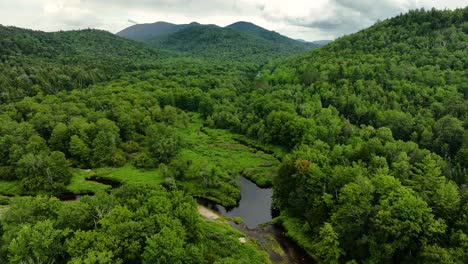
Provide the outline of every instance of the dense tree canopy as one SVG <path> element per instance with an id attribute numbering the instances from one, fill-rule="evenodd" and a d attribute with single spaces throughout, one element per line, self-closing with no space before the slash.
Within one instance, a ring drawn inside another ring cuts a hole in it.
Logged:
<path id="1" fill-rule="evenodd" d="M 94 197 L 86 197 L 79 202 L 63 203 L 55 198 L 35 197 L 13 198 L 10 208 L 3 218 L 3 231 L 2 250 L 10 263 L 74 263 L 223 263 L 231 258 L 248 260 L 252 263 L 264 263 L 268 261 L 267 256 L 258 252 L 251 246 L 239 243 L 235 233 L 222 230 L 213 223 L 203 222 L 197 214 L 194 200 L 179 191 L 169 192 L 158 186 L 133 185 L 123 187 L 111 194 L 99 193 Z"/>
<path id="2" fill-rule="evenodd" d="M 274 185 L 274 206 L 282 213 L 275 221 L 286 227 L 288 234 L 312 255 L 325 263 L 466 263 L 468 249 L 467 160 L 468 8 L 451 11 L 415 10 L 378 23 L 358 33 L 343 37 L 322 48 L 291 58 L 284 58 L 289 52 L 272 53 L 264 42 L 230 42 L 243 39 L 239 34 L 212 27 L 196 27 L 160 41 L 186 53 L 164 52 L 96 30 L 48 33 L 0 27 L 0 185 L 19 181 L 21 194 L 58 194 L 71 181 L 71 168 L 121 167 L 127 164 L 150 170 L 158 168 L 165 180 L 164 186 L 125 185 L 109 194 L 104 192 L 75 203 L 63 203 L 54 198 L 13 198 L 2 220 L 1 258 L 12 263 L 38 262 L 103 263 L 235 263 L 249 257 L 249 263 L 263 263 L 267 258 L 249 245 L 242 246 L 232 234 L 216 225 L 200 221 L 193 200 L 182 191 L 232 205 L 241 197 L 234 179 L 236 173 L 212 161 L 218 154 L 191 159 L 190 145 L 196 135 L 206 134 L 206 128 L 223 128 L 248 137 L 258 145 L 277 145 L 283 152 L 273 152 L 282 161 L 277 176 L 263 176 L 265 185 Z M 214 144 L 232 147 L 213 136 Z M 199 126 L 192 126 L 195 117 L 203 118 Z M 237 55 L 237 45 L 244 46 Z"/>

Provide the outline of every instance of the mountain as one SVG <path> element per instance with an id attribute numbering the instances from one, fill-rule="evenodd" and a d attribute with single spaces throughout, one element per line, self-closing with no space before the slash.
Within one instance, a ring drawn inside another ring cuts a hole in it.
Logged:
<path id="1" fill-rule="evenodd" d="M 8 55 L 21 56 L 38 59 L 57 60 L 61 60 L 65 61 L 69 59 L 69 63 L 76 62 L 78 58 L 110 58 L 120 60 L 128 59 L 157 57 L 161 53 L 140 43 L 122 38 L 106 31 L 90 29 L 85 30 L 63 31 L 50 33 L 12 27 L 5 27 L 0 25 L 0 57 L 4 60 L 8 59 Z"/>
<path id="2" fill-rule="evenodd" d="M 262 62 L 269 58 L 275 58 L 280 56 L 302 52 L 307 49 L 300 47 L 277 44 L 258 37 L 228 28 L 224 28 L 213 25 L 199 25 L 190 27 L 169 35 L 157 37 L 148 41 L 151 46 L 158 48 L 188 53 L 194 56 L 214 58 L 223 60 L 227 59 L 244 60 L 255 62 Z"/>
<path id="3" fill-rule="evenodd" d="M 137 64 L 145 63 L 155 63 L 162 57 L 166 56 L 168 52 L 158 51 L 143 44 L 122 38 L 108 32 L 99 30 L 86 30 L 49 33 L 18 28 L 0 26 L 0 84 L 0 102 L 14 101 L 40 92 L 47 94 L 76 87 L 85 87 L 95 82 L 110 79 L 126 69 L 135 68 Z"/>
<path id="4" fill-rule="evenodd" d="M 134 40 L 139 41 L 146 41 L 159 36 L 174 33 L 182 29 L 196 25 L 200 25 L 195 22 L 188 24 L 181 24 L 179 25 L 161 21 L 159 22 L 133 25 L 115 34 L 125 38 Z"/>
<path id="5" fill-rule="evenodd" d="M 316 41 L 312 41 L 311 43 L 321 46 L 324 46 L 332 42 L 332 40 L 318 40 Z"/>
<path id="6" fill-rule="evenodd" d="M 282 35 L 276 32 L 267 30 L 252 23 L 246 22 L 238 22 L 223 28 L 215 25 L 203 25 L 196 23 L 178 25 L 165 22 L 157 22 L 152 24 L 141 24 L 132 26 L 121 31 L 117 35 L 134 40 L 147 43 L 154 47 L 170 50 L 189 53 L 195 56 L 228 58 L 241 59 L 246 59 L 250 61 L 265 61 L 265 59 L 300 53 L 321 46 L 321 44 L 297 41 Z"/>
<path id="7" fill-rule="evenodd" d="M 241 21 L 227 26 L 226 28 L 234 29 L 234 30 L 250 34 L 258 37 L 264 39 L 273 43 L 301 47 L 305 49 L 310 48 L 315 48 L 320 46 L 303 41 L 299 41 L 289 38 L 278 33 L 274 31 L 271 31 L 249 22 Z"/>

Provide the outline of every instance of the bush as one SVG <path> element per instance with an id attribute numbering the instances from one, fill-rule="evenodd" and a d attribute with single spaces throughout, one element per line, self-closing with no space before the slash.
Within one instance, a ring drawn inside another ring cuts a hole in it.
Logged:
<path id="1" fill-rule="evenodd" d="M 133 160 L 133 165 L 138 168 L 154 168 L 156 164 L 156 161 L 146 152 L 142 152 L 138 154 L 137 154 Z"/>

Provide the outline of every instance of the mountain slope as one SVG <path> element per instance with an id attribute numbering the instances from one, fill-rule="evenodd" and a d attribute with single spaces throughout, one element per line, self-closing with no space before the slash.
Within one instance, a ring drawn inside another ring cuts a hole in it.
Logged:
<path id="1" fill-rule="evenodd" d="M 268 60 L 302 52 L 308 49 L 304 46 L 279 43 L 275 43 L 253 35 L 241 32 L 228 28 L 224 28 L 213 25 L 199 25 L 184 29 L 172 34 L 155 38 L 147 42 L 153 47 L 176 51 L 185 52 L 194 56 L 220 60 L 227 60 L 242 61 L 258 63 L 263 63 Z"/>
<path id="2" fill-rule="evenodd" d="M 115 34 L 125 38 L 134 40 L 139 41 L 146 41 L 158 36 L 174 33 L 178 31 L 195 25 L 200 25 L 195 22 L 188 24 L 181 24 L 179 25 L 160 21 L 155 23 L 145 24 L 137 24 L 129 27 Z"/>
<path id="3" fill-rule="evenodd" d="M 266 29 L 249 22 L 240 21 L 227 26 L 226 28 L 234 29 L 234 30 L 250 34 L 264 39 L 271 42 L 278 44 L 288 45 L 307 50 L 308 49 L 320 47 L 322 45 L 315 45 L 317 44 L 302 41 L 298 41 L 287 37 L 280 34 L 276 32 L 272 31 Z"/>
<path id="4" fill-rule="evenodd" d="M 317 41 L 313 41 L 310 43 L 320 46 L 324 46 L 332 42 L 332 40 L 318 40 Z"/>
<path id="5" fill-rule="evenodd" d="M 26 96 L 30 96 L 40 92 L 45 94 L 54 93 L 60 90 L 85 87 L 95 82 L 108 79 L 124 70 L 145 62 L 150 63 L 156 62 L 160 57 L 165 56 L 165 52 L 157 51 L 142 44 L 116 36 L 108 32 L 97 30 L 86 30 L 48 33 L 17 28 L 0 26 L 0 102 L 14 101 Z"/>
<path id="6" fill-rule="evenodd" d="M 247 123 L 239 117 L 247 133 L 289 146 L 295 150 L 283 160 L 283 165 L 274 183 L 274 198 L 282 213 L 280 221 L 287 229 L 289 234 L 306 249 L 326 263 L 366 262 L 381 263 L 464 263 L 467 257 L 465 245 L 467 225 L 466 189 L 468 164 L 468 74 L 468 8 L 453 10 L 416 10 L 379 23 L 358 33 L 343 37 L 320 49 L 309 52 L 271 69 L 265 68 L 257 79 L 257 89 L 251 94 L 252 102 L 239 102 L 239 108 L 252 110 L 244 119 L 268 121 Z"/>
<path id="7" fill-rule="evenodd" d="M 264 62 L 271 59 L 299 53 L 322 46 L 321 45 L 307 42 L 303 42 L 291 39 L 276 32 L 267 30 L 254 24 L 247 22 L 238 22 L 223 28 L 213 25 L 202 25 L 195 23 L 179 25 L 163 22 L 158 22 L 151 24 L 147 24 L 135 25 L 121 31 L 117 35 L 138 41 L 147 43 L 154 47 L 175 51 L 188 53 L 193 56 L 226 59 L 240 59 L 241 61 L 260 62 Z"/>

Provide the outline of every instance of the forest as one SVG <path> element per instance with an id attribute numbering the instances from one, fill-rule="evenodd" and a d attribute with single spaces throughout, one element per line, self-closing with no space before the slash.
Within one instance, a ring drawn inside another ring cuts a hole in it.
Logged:
<path id="1" fill-rule="evenodd" d="M 341 37 L 325 46 L 306 51 L 286 42 L 279 45 L 249 34 L 212 26 L 194 26 L 144 44 L 96 29 L 48 33 L 0 25 L 0 263 L 271 263 L 269 256 L 257 242 L 239 243 L 243 234 L 229 225 L 203 219 L 198 213 L 195 197 L 202 197 L 225 206 L 235 206 L 241 197 L 236 178 L 241 174 L 260 186 L 273 188 L 273 207 L 279 214 L 272 222 L 284 228 L 287 235 L 319 263 L 468 263 L 468 115 L 468 7 L 454 10 L 414 10 L 380 22 L 359 32 Z M 104 185 L 87 181 L 92 176 L 119 181 L 123 186 L 111 190 Z M 91 194 L 78 201 L 64 202 L 56 198 L 62 193 Z"/>

